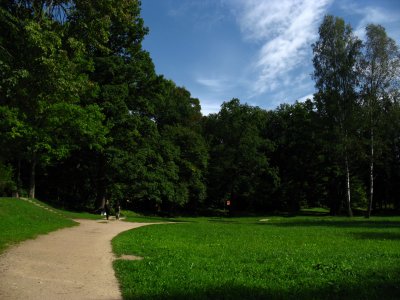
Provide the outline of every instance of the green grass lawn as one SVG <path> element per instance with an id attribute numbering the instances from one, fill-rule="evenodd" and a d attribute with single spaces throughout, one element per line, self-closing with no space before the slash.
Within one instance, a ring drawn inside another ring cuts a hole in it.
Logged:
<path id="1" fill-rule="evenodd" d="M 123 233 L 113 240 L 113 248 L 116 254 L 132 254 L 145 257 L 140 261 L 129 261 L 117 260 L 114 265 L 125 299 L 338 299 L 400 299 L 400 217 L 376 217 L 370 220 L 362 218 L 302 217 L 289 218 L 281 217 L 256 218 L 208 219 L 204 218 L 194 219 L 187 223 L 148 226 Z"/>
<path id="2" fill-rule="evenodd" d="M 99 220 L 100 220 L 106 217 L 99 215 L 101 214 L 97 214 L 86 212 L 81 212 L 69 211 L 60 209 L 52 208 L 53 209 L 68 218 L 75 219 L 80 219 Z"/>
<path id="3" fill-rule="evenodd" d="M 117 255 L 132 254 L 145 257 L 140 261 L 127 261 L 117 260 L 114 265 L 125 299 L 323 299 L 400 299 L 400 217 L 375 217 L 370 220 L 362 218 L 335 218 L 324 216 L 319 216 L 222 218 L 178 218 L 179 223 L 144 227 L 123 233 L 113 240 L 113 249 Z M 13 244 L 61 228 L 76 225 L 70 218 L 101 218 L 93 215 L 61 211 L 61 216 L 21 200 L 0 197 L 0 253 Z M 126 212 L 127 219 L 133 221 L 166 221 L 162 218 L 148 218 Z"/>
<path id="4" fill-rule="evenodd" d="M 30 238 L 34 238 L 40 234 L 44 234 L 61 228 L 73 226 L 77 224 L 77 223 L 65 217 L 57 215 L 37 206 L 19 199 L 7 198 L 0 198 L 0 253 L 4 251 L 9 246 Z"/>

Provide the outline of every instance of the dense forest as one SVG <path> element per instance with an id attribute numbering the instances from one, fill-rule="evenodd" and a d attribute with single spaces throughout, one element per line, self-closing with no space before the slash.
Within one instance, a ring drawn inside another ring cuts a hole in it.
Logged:
<path id="1" fill-rule="evenodd" d="M 202 117 L 199 100 L 192 97 L 189 91 L 156 73 L 150 55 L 140 46 L 148 31 L 140 14 L 140 0 L 85 1 L 81 0 L 10 0 L 0 2 L 0 195 L 35 197 L 69 208 L 95 210 L 104 205 L 105 198 L 128 209 L 156 213 L 186 212 L 196 214 L 224 208 L 228 199 L 232 211 L 295 212 L 304 207 L 328 207 L 332 214 L 353 214 L 354 210 L 364 209 L 368 216 L 376 210 L 400 208 L 400 51 L 394 40 L 388 37 L 383 26 L 373 24 L 367 25 L 365 41 L 361 41 L 343 19 L 328 15 L 322 20 L 317 41 L 312 45 L 315 87 L 314 99 L 292 104 L 283 104 L 274 110 L 267 110 L 241 103 L 237 98 L 224 102 L 218 113 Z"/>

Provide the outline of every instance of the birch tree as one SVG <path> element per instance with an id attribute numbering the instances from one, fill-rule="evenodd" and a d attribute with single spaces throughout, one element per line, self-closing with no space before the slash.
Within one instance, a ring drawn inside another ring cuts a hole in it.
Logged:
<path id="1" fill-rule="evenodd" d="M 317 92 L 314 97 L 316 101 L 319 113 L 326 119 L 328 129 L 331 135 L 336 138 L 338 145 L 336 145 L 338 149 L 337 154 L 343 165 L 346 181 L 346 206 L 348 215 L 352 216 L 351 202 L 350 173 L 349 151 L 354 114 L 357 104 L 358 71 L 357 68 L 362 43 L 358 38 L 354 36 L 351 26 L 345 23 L 343 19 L 329 15 L 326 15 L 319 29 L 319 38 L 312 46 L 314 56 L 313 59 L 314 71 L 313 75 Z"/>
<path id="2" fill-rule="evenodd" d="M 363 104 L 368 116 L 369 140 L 369 177 L 370 181 L 369 194 L 369 198 L 366 217 L 369 218 L 371 214 L 374 192 L 374 179 L 375 149 L 377 130 L 382 122 L 382 114 L 384 105 L 383 101 L 390 99 L 390 95 L 399 83 L 400 69 L 400 54 L 399 49 L 394 40 L 387 36 L 385 29 L 380 25 L 369 24 L 366 28 L 366 39 L 363 56 L 362 81 L 363 86 L 362 93 Z"/>

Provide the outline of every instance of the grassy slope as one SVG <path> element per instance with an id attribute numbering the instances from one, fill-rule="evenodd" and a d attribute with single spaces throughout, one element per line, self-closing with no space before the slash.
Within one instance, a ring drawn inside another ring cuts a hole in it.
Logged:
<path id="1" fill-rule="evenodd" d="M 9 246 L 27 239 L 34 238 L 40 234 L 44 234 L 60 228 L 73 226 L 77 223 L 69 219 L 47 211 L 30 203 L 18 199 L 6 198 L 0 198 L 0 226 L 1 230 L 0 239 L 0 253 L 4 251 Z"/>
<path id="2" fill-rule="evenodd" d="M 302 299 L 400 299 L 400 217 L 364 219 L 360 218 L 303 217 L 287 218 L 273 218 L 261 223 L 258 218 L 207 220 L 202 218 L 190 223 L 148 226 L 123 233 L 113 240 L 114 251 L 118 254 L 133 254 L 145 257 L 143 261 L 125 261 L 119 260 L 114 263 L 125 299 L 279 299 L 295 298 Z"/>

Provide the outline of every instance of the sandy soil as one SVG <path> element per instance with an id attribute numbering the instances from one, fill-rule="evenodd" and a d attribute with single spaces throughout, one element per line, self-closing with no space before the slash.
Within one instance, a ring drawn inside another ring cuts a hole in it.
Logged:
<path id="1" fill-rule="evenodd" d="M 109 221 L 75 220 L 81 224 L 75 227 L 60 230 L 41 236 L 34 240 L 29 240 L 11 248 L 0 256 L 0 299 L 90 299 L 122 299 L 120 293 L 119 286 L 112 267 L 112 263 L 115 258 L 112 252 L 111 239 L 118 234 L 123 231 L 147 225 L 142 223 L 131 223 L 119 221 Z"/>

